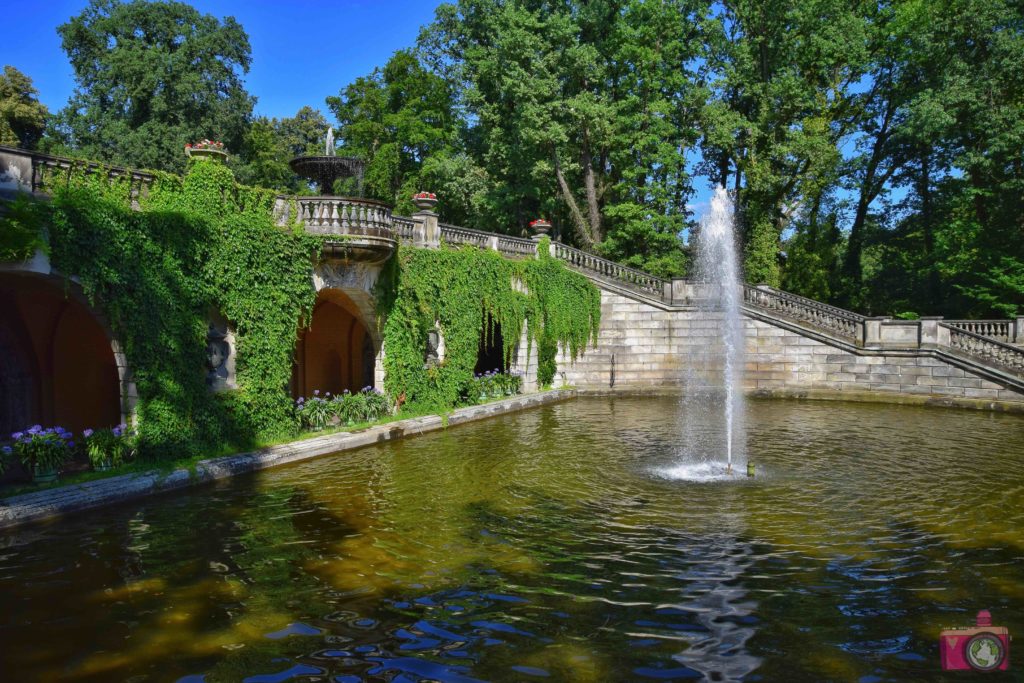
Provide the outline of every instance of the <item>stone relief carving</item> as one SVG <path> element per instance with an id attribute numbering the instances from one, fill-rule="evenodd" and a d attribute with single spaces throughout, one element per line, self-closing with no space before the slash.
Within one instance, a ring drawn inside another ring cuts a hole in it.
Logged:
<path id="1" fill-rule="evenodd" d="M 211 312 L 206 339 L 206 384 L 212 391 L 217 392 L 235 388 L 236 386 L 234 348 L 234 335 L 227 322 L 222 316 L 215 312 Z"/>

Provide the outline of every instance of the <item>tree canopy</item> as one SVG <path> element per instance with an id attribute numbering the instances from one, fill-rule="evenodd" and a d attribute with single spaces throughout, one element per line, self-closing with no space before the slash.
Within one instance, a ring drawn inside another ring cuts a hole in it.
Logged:
<path id="1" fill-rule="evenodd" d="M 74 72 L 77 87 L 67 106 L 59 113 L 56 123 L 57 135 L 64 144 L 90 157 L 139 167 L 181 171 L 185 163 L 184 144 L 207 138 L 223 141 L 230 149 L 239 149 L 246 133 L 255 100 L 245 91 L 241 75 L 248 71 L 251 62 L 249 38 L 239 23 L 230 17 L 220 20 L 181 2 L 133 0 L 124 4 L 116 0 L 91 0 L 84 11 L 57 28 Z"/>
<path id="2" fill-rule="evenodd" d="M 42 136 L 49 113 L 46 107 L 38 101 L 38 92 L 33 86 L 31 79 L 12 66 L 6 65 L 0 77 L 0 144 L 33 149 Z"/>
<path id="3" fill-rule="evenodd" d="M 686 235 L 695 231 L 694 196 L 720 183 L 734 193 L 746 278 L 872 314 L 979 316 L 1009 315 L 1024 310 L 1024 16 L 1018 0 L 458 0 L 440 6 L 416 42 L 325 100 L 337 126 L 338 153 L 361 157 L 368 163 L 362 191 L 408 213 L 413 191 L 436 191 L 443 220 L 492 231 L 524 235 L 530 219 L 551 218 L 557 239 L 663 276 L 688 274 Z M 79 86 L 47 134 L 81 155 L 139 166 L 178 170 L 185 142 L 211 136 L 228 144 L 237 175 L 245 182 L 298 193 L 310 189 L 287 168 L 290 157 L 319 150 L 329 120 L 308 105 L 289 118 L 252 117 L 253 101 L 241 83 L 250 61 L 249 38 L 234 19 L 209 17 L 180 2 L 93 0 L 81 14 L 59 28 Z M 27 78 L 8 71 L 0 82 L 0 136 L 32 145 L 45 115 Z"/>

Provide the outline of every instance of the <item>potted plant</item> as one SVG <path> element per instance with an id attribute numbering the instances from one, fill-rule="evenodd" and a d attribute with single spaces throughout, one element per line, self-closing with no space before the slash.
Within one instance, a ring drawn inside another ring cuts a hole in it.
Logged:
<path id="1" fill-rule="evenodd" d="M 106 471 L 120 466 L 134 455 L 133 435 L 124 424 L 112 428 L 94 430 L 88 429 L 83 432 L 87 455 L 94 469 L 98 471 Z"/>
<path id="2" fill-rule="evenodd" d="M 418 192 L 412 196 L 412 201 L 417 208 L 421 210 L 431 210 L 438 202 L 436 194 L 428 192 Z"/>
<path id="3" fill-rule="evenodd" d="M 12 434 L 14 440 L 12 451 L 26 468 L 32 473 L 33 479 L 36 483 L 48 483 L 56 480 L 61 467 L 69 458 L 74 444 L 71 434 L 61 427 L 55 427 L 44 429 L 39 425 L 35 425 L 26 431 Z"/>
<path id="4" fill-rule="evenodd" d="M 536 237 L 540 237 L 547 234 L 552 226 L 548 219 L 540 218 L 529 222 L 529 227 Z"/>
<path id="5" fill-rule="evenodd" d="M 227 160 L 228 155 L 222 142 L 205 139 L 199 142 L 186 144 L 185 149 L 186 155 L 192 158 L 209 159 L 222 162 Z"/>

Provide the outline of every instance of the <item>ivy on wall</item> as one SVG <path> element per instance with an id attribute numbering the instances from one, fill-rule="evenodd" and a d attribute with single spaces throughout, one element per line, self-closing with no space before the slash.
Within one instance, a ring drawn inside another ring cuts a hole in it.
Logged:
<path id="1" fill-rule="evenodd" d="M 180 456 L 250 445 L 256 440 L 294 430 L 288 389 L 297 328 L 316 298 L 309 272 L 321 241 L 300 231 L 275 227 L 272 217 L 273 192 L 235 186 L 230 170 L 210 161 L 193 161 L 185 178 L 160 173 L 146 196 L 140 198 L 142 211 L 132 211 L 128 182 L 72 169 L 68 181 L 52 188 L 50 241 L 53 265 L 59 272 L 76 275 L 89 299 L 106 317 L 116 338 L 121 341 L 138 390 L 138 425 L 143 451 L 150 455 Z M 208 314 L 215 308 L 236 325 L 238 391 L 212 395 L 205 385 L 205 352 Z"/>
<path id="2" fill-rule="evenodd" d="M 27 258 L 47 232 L 53 268 L 76 279 L 121 344 L 137 388 L 137 424 L 143 456 L 175 458 L 251 446 L 256 440 L 292 435 L 297 427 L 288 390 L 298 329 L 308 319 L 316 298 L 311 273 L 326 236 L 306 234 L 299 226 L 278 227 L 273 218 L 274 192 L 238 186 L 228 168 L 212 161 L 193 160 L 184 178 L 158 172 L 147 193 L 137 198 L 142 211 L 132 208 L 130 179 L 97 172 L 96 165 L 79 164 L 50 179 L 51 202 L 20 205 L 3 219 L 6 226 L 16 219 L 19 231 L 9 246 L 11 260 Z M 548 241 L 543 242 L 540 258 L 513 262 L 492 251 L 402 248 L 387 264 L 376 293 L 384 327 L 386 390 L 417 409 L 449 410 L 472 378 L 480 339 L 488 320 L 502 327 L 505 358 L 509 358 L 526 325 L 530 345 L 538 341 L 539 365 L 552 368 L 541 381 L 550 384 L 558 343 L 575 357 L 598 332 L 600 295 L 593 285 L 548 255 Z M 205 384 L 207 322 L 214 309 L 235 325 L 237 390 L 213 395 Z M 447 344 L 444 362 L 429 370 L 424 367 L 425 336 L 437 321 Z"/>
<path id="3" fill-rule="evenodd" d="M 540 258 L 520 261 L 509 260 L 494 251 L 470 247 L 430 250 L 401 248 L 380 283 L 377 294 L 380 317 L 385 320 L 385 388 L 390 394 L 421 410 L 446 410 L 454 405 L 473 376 L 481 338 L 493 334 L 492 324 L 501 328 L 505 359 L 509 360 L 526 327 L 531 348 L 538 341 L 538 367 L 553 367 L 558 343 L 575 358 L 597 334 L 600 318 L 600 293 L 587 279 L 573 272 L 549 255 L 547 239 L 539 245 Z M 438 326 L 444 338 L 445 355 L 441 363 L 428 367 L 423 356 L 428 332 Z M 555 370 L 551 370 L 548 377 L 541 377 L 541 384 L 550 384 Z"/>

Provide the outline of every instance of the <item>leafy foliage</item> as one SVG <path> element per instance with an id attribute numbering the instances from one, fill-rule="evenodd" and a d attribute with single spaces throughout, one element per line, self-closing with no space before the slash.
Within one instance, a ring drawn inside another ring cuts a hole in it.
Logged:
<path id="1" fill-rule="evenodd" d="M 6 65 L 0 75 L 0 144 L 20 147 L 28 149 L 34 148 L 42 136 L 49 114 L 47 108 L 38 101 L 38 91 L 33 87 L 31 79 L 12 66 Z"/>
<path id="2" fill-rule="evenodd" d="M 57 135 L 64 145 L 87 157 L 138 167 L 174 171 L 185 169 L 181 151 L 186 143 L 206 138 L 224 141 L 229 149 L 240 149 L 254 103 L 243 87 L 241 74 L 247 72 L 251 61 L 248 35 L 232 17 L 219 20 L 180 2 L 91 0 L 87 8 L 57 29 L 76 76 L 77 88 L 66 108 L 57 116 Z"/>
<path id="3" fill-rule="evenodd" d="M 494 251 L 469 248 L 428 250 L 401 248 L 386 278 L 381 281 L 378 301 L 381 313 L 385 318 L 385 386 L 389 393 L 417 409 L 446 411 L 466 393 L 473 380 L 480 339 L 491 332 L 485 325 L 500 325 L 504 356 L 508 360 L 526 328 L 528 345 L 542 338 L 550 341 L 545 350 L 552 358 L 559 343 L 575 359 L 596 336 L 600 320 L 600 292 L 584 277 L 571 271 L 548 255 L 548 240 L 541 241 L 540 258 L 521 261 L 506 260 Z M 438 326 L 444 338 L 445 358 L 436 365 L 424 364 L 424 353 L 428 332 Z"/>

